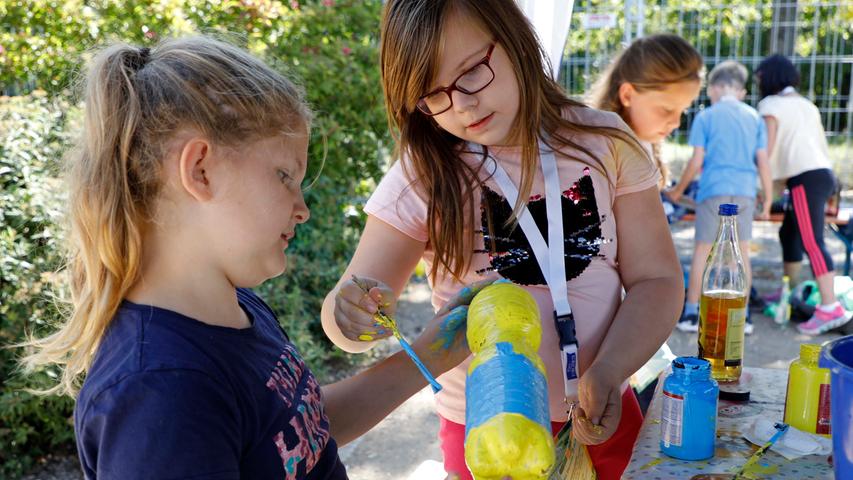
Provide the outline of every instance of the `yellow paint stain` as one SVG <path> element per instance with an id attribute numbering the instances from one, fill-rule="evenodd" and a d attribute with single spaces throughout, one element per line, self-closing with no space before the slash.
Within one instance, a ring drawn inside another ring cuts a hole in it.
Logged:
<path id="1" fill-rule="evenodd" d="M 662 458 L 657 458 L 647 463 L 647 464 L 641 467 L 641 471 L 642 470 L 650 469 L 655 467 L 664 461 L 664 459 Z"/>
<path id="2" fill-rule="evenodd" d="M 779 467 L 776 465 L 763 465 L 757 462 L 746 467 L 743 473 L 744 478 L 756 480 L 778 473 Z"/>
<path id="3" fill-rule="evenodd" d="M 370 335 L 364 334 L 360 335 L 359 335 L 358 339 L 362 341 L 372 341 L 373 339 L 374 338 Z"/>

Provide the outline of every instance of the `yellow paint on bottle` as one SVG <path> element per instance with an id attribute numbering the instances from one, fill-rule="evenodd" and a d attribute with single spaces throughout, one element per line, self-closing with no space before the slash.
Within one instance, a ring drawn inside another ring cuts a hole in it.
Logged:
<path id="1" fill-rule="evenodd" d="M 555 462 L 555 446 L 551 430 L 521 414 L 504 412 L 494 416 L 482 424 L 471 429 L 465 440 L 465 460 L 476 480 L 499 480 L 509 476 L 515 480 L 536 480 L 546 478 Z M 537 303 L 525 289 L 510 283 L 498 283 L 485 288 L 472 300 L 468 311 L 467 338 L 470 349 L 475 356 L 468 369 L 469 375 L 477 368 L 495 357 L 498 353 L 495 345 L 504 342 L 511 344 L 514 352 L 527 358 L 545 376 L 545 366 L 538 354 L 542 333 L 541 322 Z"/>
<path id="2" fill-rule="evenodd" d="M 515 480 L 537 480 L 545 478 L 554 462 L 555 458 L 553 437 L 550 431 L 546 431 L 542 426 L 522 415 L 511 413 L 504 413 L 495 416 L 485 423 L 472 429 L 469 433 L 465 446 L 465 456 L 467 465 L 477 480 L 500 480 L 508 476 Z M 516 441 L 506 441 L 512 438 Z"/>

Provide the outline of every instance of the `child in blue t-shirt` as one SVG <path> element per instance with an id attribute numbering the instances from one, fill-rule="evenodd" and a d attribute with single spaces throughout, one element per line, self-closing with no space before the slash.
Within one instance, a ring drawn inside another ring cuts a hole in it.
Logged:
<path id="1" fill-rule="evenodd" d="M 289 262 L 286 251 L 300 225 L 310 218 L 301 187 L 307 168 L 311 113 L 295 84 L 236 46 L 205 37 L 164 40 L 152 49 L 118 43 L 96 54 L 88 71 L 81 142 L 69 156 L 69 216 L 72 236 L 67 265 L 73 304 L 67 321 L 48 337 L 33 340 L 25 365 L 31 370 L 50 363 L 63 365 L 61 382 L 53 391 L 78 396 L 73 420 L 82 470 L 87 479 L 233 479 L 344 480 L 348 477 L 336 449 L 365 432 L 427 383 L 402 351 L 353 376 L 321 388 L 269 307 L 248 289 L 282 273 Z M 430 371 L 439 376 L 470 355 L 463 337 L 467 295 L 431 321 L 412 346 Z M 377 308 L 379 290 L 373 287 L 356 301 L 365 308 Z"/>
<path id="2" fill-rule="evenodd" d="M 698 332 L 698 304 L 701 291 L 702 274 L 718 228 L 718 210 L 720 203 L 738 204 L 737 230 L 749 288 L 751 281 L 749 253 L 756 194 L 756 176 L 760 177 L 763 192 L 770 192 L 772 187 L 766 148 L 767 138 L 765 125 L 756 110 L 742 102 L 748 74 L 744 65 L 734 61 L 723 61 L 709 73 L 707 92 L 712 104 L 697 115 L 690 130 L 689 144 L 694 147 L 694 152 L 676 186 L 665 193 L 674 202 L 678 200 L 695 176 L 701 171 L 698 190 L 695 226 L 695 246 L 684 310 L 677 326 L 681 331 Z M 769 218 L 770 200 L 765 198 L 761 205 L 759 219 Z M 750 335 L 754 327 L 748 318 L 744 331 Z"/>

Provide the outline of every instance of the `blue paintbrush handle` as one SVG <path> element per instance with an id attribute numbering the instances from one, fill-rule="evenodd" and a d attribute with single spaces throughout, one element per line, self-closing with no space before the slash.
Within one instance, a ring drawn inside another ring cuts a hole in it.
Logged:
<path id="1" fill-rule="evenodd" d="M 401 337 L 397 337 L 403 349 L 410 357 L 422 374 L 427 380 L 431 386 L 434 393 L 438 393 L 442 388 L 435 378 L 421 361 L 407 341 Z"/>

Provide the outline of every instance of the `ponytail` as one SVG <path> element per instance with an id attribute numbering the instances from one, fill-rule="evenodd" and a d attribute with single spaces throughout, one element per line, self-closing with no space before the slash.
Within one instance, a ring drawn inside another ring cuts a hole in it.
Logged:
<path id="1" fill-rule="evenodd" d="M 204 36 L 165 41 L 152 50 L 119 43 L 108 47 L 95 55 L 85 80 L 85 110 L 82 134 L 66 158 L 68 169 L 70 246 L 66 268 L 70 286 L 72 308 L 66 322 L 52 335 L 30 340 L 24 345 L 32 352 L 22 360 L 26 370 L 31 371 L 46 363 L 64 366 L 59 384 L 42 393 L 76 394 L 80 379 L 88 370 L 99 343 L 128 291 L 139 281 L 143 231 L 155 217 L 154 205 L 161 186 L 161 163 L 167 143 L 180 128 L 194 128 L 218 144 L 234 144 L 266 136 L 286 134 L 309 124 L 311 116 L 300 91 L 294 84 L 241 49 Z"/>

